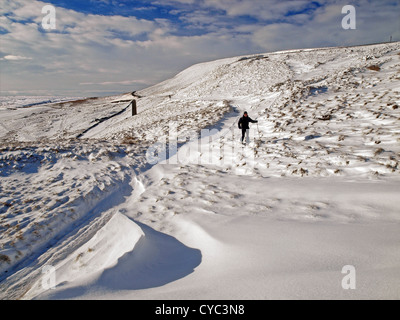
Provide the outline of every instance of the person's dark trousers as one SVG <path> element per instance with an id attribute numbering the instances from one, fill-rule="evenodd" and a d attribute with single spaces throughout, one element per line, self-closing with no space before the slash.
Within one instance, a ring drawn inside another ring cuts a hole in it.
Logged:
<path id="1" fill-rule="evenodd" d="M 244 142 L 244 140 L 246 137 L 247 135 L 247 140 L 249 140 L 249 129 L 242 129 L 242 137 L 241 141 Z"/>

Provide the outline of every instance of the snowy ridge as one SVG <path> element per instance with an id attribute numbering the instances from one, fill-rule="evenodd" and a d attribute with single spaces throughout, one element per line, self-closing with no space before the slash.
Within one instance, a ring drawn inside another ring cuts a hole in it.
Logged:
<path id="1" fill-rule="evenodd" d="M 0 160 L 0 276 L 1 298 L 118 298 L 137 299 L 172 298 L 280 298 L 307 297 L 314 298 L 383 297 L 398 298 L 398 286 L 400 257 L 395 245 L 398 241 L 399 204 L 400 118 L 400 43 L 359 47 L 297 50 L 225 59 L 193 66 L 167 81 L 136 93 L 139 114 L 132 119 L 128 105 L 133 94 L 38 105 L 25 108 L 0 108 Z M 351 293 L 337 291 L 336 271 L 350 263 L 357 264 L 364 274 L 363 290 Z M 165 144 L 173 138 L 178 140 L 179 149 L 170 151 L 165 162 L 148 164 L 147 152 L 156 143 Z M 259 124 L 251 127 L 251 141 L 245 146 L 241 145 L 237 121 L 245 109 Z M 56 269 L 57 290 L 43 290 L 41 267 L 52 265 Z M 198 139 L 201 129 L 213 130 Z M 388 270 L 383 274 L 375 270 Z"/>
<path id="2" fill-rule="evenodd" d="M 37 106 L 45 104 L 61 103 L 62 102 L 75 101 L 81 99 L 80 97 L 56 97 L 42 96 L 44 97 L 36 96 L 19 96 L 15 97 L 11 96 L 0 96 L 0 109 L 11 109 L 28 107 Z"/>

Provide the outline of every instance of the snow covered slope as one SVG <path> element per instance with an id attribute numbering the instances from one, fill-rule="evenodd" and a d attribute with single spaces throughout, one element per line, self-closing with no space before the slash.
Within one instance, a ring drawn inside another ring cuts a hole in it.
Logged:
<path id="1" fill-rule="evenodd" d="M 140 299 L 165 298 L 398 298 L 400 254 L 398 247 L 400 172 L 400 43 L 357 47 L 298 50 L 231 58 L 195 65 L 167 81 L 136 93 L 139 114 L 132 118 L 129 106 L 132 95 L 64 101 L 21 108 L 8 103 L 0 108 L 0 276 L 1 298 L 117 298 Z M 346 292 L 341 289 L 342 266 L 356 265 L 361 276 L 358 291 Z M 245 109 L 259 124 L 251 127 L 250 142 L 245 146 L 241 144 L 237 121 Z M 51 265 L 56 273 L 56 290 L 44 290 L 42 269 Z M 149 163 L 149 153 L 159 157 L 166 142 L 166 159 Z"/>

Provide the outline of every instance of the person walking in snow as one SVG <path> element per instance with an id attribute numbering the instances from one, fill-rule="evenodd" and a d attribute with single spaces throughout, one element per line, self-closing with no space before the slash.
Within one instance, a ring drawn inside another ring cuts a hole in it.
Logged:
<path id="1" fill-rule="evenodd" d="M 258 123 L 258 121 L 254 120 L 249 117 L 248 112 L 245 112 L 243 116 L 239 121 L 239 129 L 243 130 L 242 131 L 242 140 L 241 138 L 242 143 L 243 143 L 246 136 L 247 136 L 246 141 L 249 142 L 249 132 L 250 126 L 249 128 L 249 123 Z"/>

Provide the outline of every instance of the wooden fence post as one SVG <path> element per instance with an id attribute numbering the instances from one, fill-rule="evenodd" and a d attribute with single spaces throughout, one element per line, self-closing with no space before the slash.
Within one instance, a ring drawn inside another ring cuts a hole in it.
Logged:
<path id="1" fill-rule="evenodd" d="M 132 104 L 132 116 L 136 116 L 137 114 L 137 104 L 136 100 L 133 100 L 131 104 Z"/>

